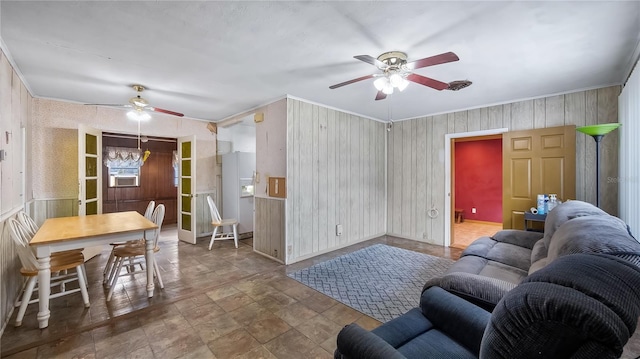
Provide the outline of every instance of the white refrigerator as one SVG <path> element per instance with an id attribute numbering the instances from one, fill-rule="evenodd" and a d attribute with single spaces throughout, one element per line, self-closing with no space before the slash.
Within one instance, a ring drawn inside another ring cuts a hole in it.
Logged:
<path id="1" fill-rule="evenodd" d="M 254 226 L 254 173 L 256 166 L 256 154 L 247 152 L 233 152 L 222 155 L 222 215 L 223 219 L 229 219 L 234 218 L 238 220 L 238 234 L 253 232 Z"/>

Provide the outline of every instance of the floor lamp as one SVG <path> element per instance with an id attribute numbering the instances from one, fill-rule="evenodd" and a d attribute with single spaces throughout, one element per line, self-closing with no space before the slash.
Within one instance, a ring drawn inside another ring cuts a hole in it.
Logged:
<path id="1" fill-rule="evenodd" d="M 584 126 L 576 128 L 576 130 L 585 134 L 593 137 L 596 143 L 596 203 L 597 207 L 600 207 L 600 164 L 600 153 L 599 146 L 602 139 L 606 134 L 616 129 L 622 125 L 619 123 L 606 123 L 608 124 L 603 124 Z"/>

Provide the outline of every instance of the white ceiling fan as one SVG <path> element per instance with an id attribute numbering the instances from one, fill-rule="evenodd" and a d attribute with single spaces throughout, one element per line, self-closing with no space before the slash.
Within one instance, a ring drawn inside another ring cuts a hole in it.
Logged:
<path id="1" fill-rule="evenodd" d="M 128 104 L 118 105 L 120 104 L 86 104 L 88 105 L 105 106 L 114 107 L 133 108 L 127 115 L 130 118 L 136 120 L 145 120 L 150 118 L 149 114 L 146 111 L 158 112 L 180 117 L 184 117 L 184 114 L 177 112 L 156 107 L 150 106 L 148 101 L 140 96 L 145 89 L 143 85 L 136 84 L 131 87 L 137 92 L 136 96 L 129 99 Z"/>

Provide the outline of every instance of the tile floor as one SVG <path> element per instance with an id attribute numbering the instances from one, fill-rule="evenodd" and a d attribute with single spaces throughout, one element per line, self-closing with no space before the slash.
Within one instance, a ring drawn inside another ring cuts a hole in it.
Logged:
<path id="1" fill-rule="evenodd" d="M 337 334 L 345 324 L 356 322 L 368 329 L 378 326 L 379 322 L 287 277 L 287 273 L 378 242 L 457 260 L 461 251 L 392 237 L 382 237 L 288 266 L 282 265 L 253 252 L 251 239 L 243 240 L 236 250 L 232 241 L 216 242 L 212 251 L 207 250 L 208 240 L 202 237 L 196 246 L 179 242 L 174 228 L 163 228 L 160 242 L 161 250 L 157 255 L 165 287 L 150 299 L 146 298 L 144 275 L 121 277 L 111 302 L 105 302 L 106 291 L 102 285 L 102 269 L 108 257 L 108 251 L 86 263 L 89 275 L 91 307 L 84 310 L 79 294 L 52 300 L 50 326 L 43 330 L 38 329 L 36 317 L 37 304 L 30 304 L 21 327 L 14 328 L 15 312 L 3 334 L 0 347 L 3 358 L 277 358 L 332 358 Z"/>
<path id="2" fill-rule="evenodd" d="M 195 246 L 179 242 L 174 228 L 164 228 L 161 237 L 161 250 L 157 256 L 165 285 L 152 299 L 146 299 L 144 275 L 121 279 L 110 303 L 105 302 L 106 292 L 102 285 L 102 269 L 108 256 L 108 251 L 86 263 L 89 275 L 91 307 L 84 310 L 79 294 L 53 300 L 50 327 L 39 331 L 36 318 L 37 304 L 29 305 L 22 327 L 13 328 L 14 314 L 0 341 L 2 358 L 242 358 L 274 358 L 283 359 L 332 358 L 338 331 L 346 324 L 356 322 L 368 330 L 379 326 L 379 322 L 287 277 L 287 273 L 379 242 L 450 259 L 458 259 L 462 250 L 437 246 L 391 237 L 381 237 L 288 266 L 282 265 L 253 252 L 251 239 L 243 240 L 236 250 L 232 241 L 216 242 L 212 251 L 207 250 L 208 240 L 203 238 Z M 622 358 L 637 358 L 640 354 L 640 328 L 625 347 Z"/>

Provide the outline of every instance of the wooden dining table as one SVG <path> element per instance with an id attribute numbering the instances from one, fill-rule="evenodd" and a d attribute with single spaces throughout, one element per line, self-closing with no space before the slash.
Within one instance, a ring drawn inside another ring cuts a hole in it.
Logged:
<path id="1" fill-rule="evenodd" d="M 50 257 L 51 253 L 123 241 L 136 240 L 147 237 L 152 238 L 153 232 L 158 226 L 135 211 L 122 212 L 81 216 L 52 218 L 46 220 L 29 243 L 35 250 L 36 256 L 41 268 L 38 273 L 39 291 L 39 311 L 37 317 L 40 328 L 47 328 L 50 316 L 49 304 L 51 275 L 50 266 Z M 154 267 L 154 241 L 146 241 L 146 251 L 145 255 L 147 278 L 147 293 L 149 298 L 153 297 L 154 289 L 153 271 Z"/>

